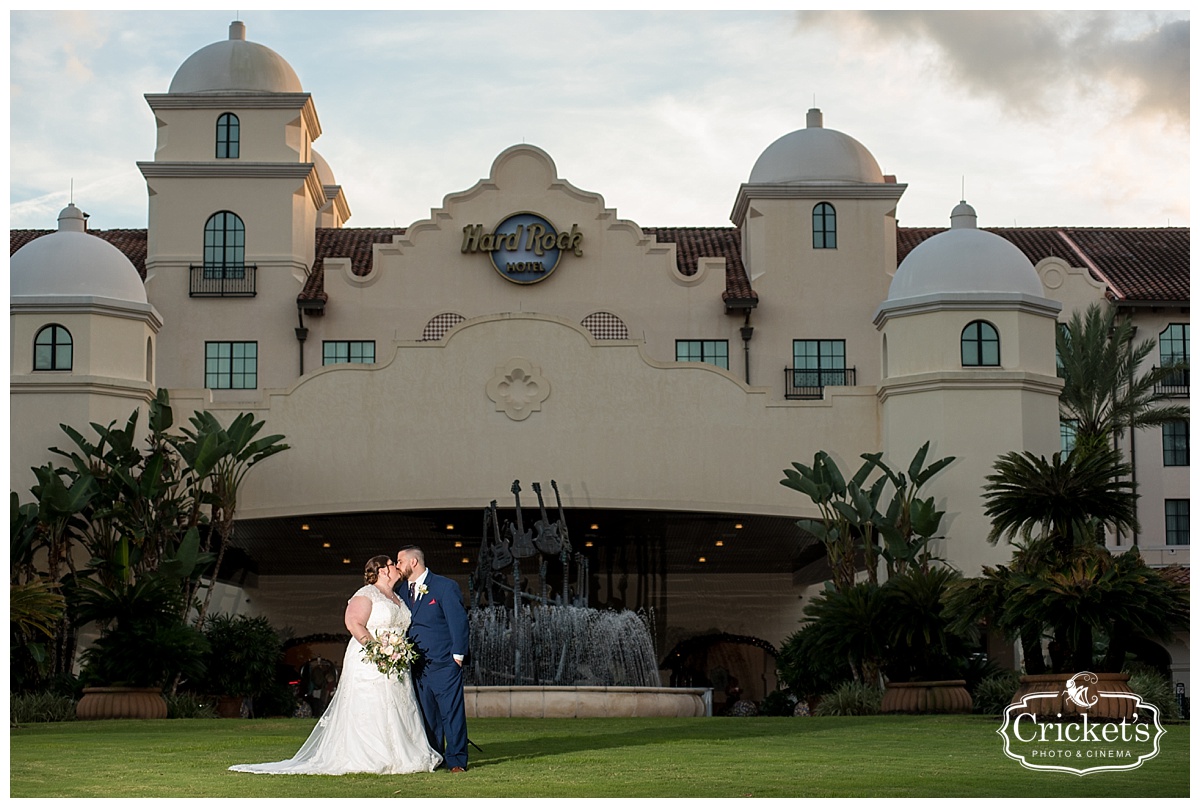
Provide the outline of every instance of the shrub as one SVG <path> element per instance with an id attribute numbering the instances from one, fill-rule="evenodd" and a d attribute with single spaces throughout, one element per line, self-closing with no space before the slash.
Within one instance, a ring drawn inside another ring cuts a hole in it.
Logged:
<path id="1" fill-rule="evenodd" d="M 75 713 L 76 701 L 69 696 L 49 692 L 48 691 L 10 696 L 10 723 L 17 724 L 48 722 L 74 721 L 76 717 Z"/>
<path id="2" fill-rule="evenodd" d="M 1020 685 L 1019 675 L 1014 671 L 1000 671 L 982 679 L 971 692 L 973 703 L 973 712 L 985 715 L 1000 715 L 1011 702 Z"/>
<path id="3" fill-rule="evenodd" d="M 1140 696 L 1143 702 L 1147 702 L 1157 707 L 1159 711 L 1159 718 L 1165 720 L 1174 720 L 1179 718 L 1179 711 L 1172 684 L 1169 680 L 1156 672 L 1143 666 L 1139 666 L 1131 670 L 1127 669 L 1130 674 L 1129 686 L 1132 691 Z"/>
<path id="4" fill-rule="evenodd" d="M 254 697 L 252 702 L 253 716 L 257 718 L 274 717 L 292 717 L 298 705 L 298 701 L 295 690 L 286 681 L 286 674 Z"/>
<path id="5" fill-rule="evenodd" d="M 854 716 L 879 714 L 882 700 L 882 690 L 877 687 L 856 682 L 848 682 L 841 685 L 831 693 L 824 696 L 816 707 L 816 716 Z"/>
<path id="6" fill-rule="evenodd" d="M 213 699 L 188 692 L 165 696 L 167 704 L 169 719 L 196 718 L 216 718 L 217 715 Z"/>
<path id="7" fill-rule="evenodd" d="M 759 714 L 768 716 L 792 716 L 797 699 L 788 692 L 777 690 L 767 694 L 760 707 Z"/>
<path id="8" fill-rule="evenodd" d="M 278 683 L 277 667 L 283 658 L 282 642 L 266 618 L 241 615 L 213 614 L 206 620 L 203 630 L 210 647 L 207 663 L 207 674 L 201 688 L 214 695 L 242 697 L 256 697 L 271 690 Z"/>
<path id="9" fill-rule="evenodd" d="M 808 622 L 786 639 L 782 645 L 776 661 L 778 675 L 789 691 L 801 698 L 811 697 L 830 692 L 839 685 L 851 679 L 850 670 L 845 657 L 827 653 L 820 649 L 823 627 L 815 622 Z"/>

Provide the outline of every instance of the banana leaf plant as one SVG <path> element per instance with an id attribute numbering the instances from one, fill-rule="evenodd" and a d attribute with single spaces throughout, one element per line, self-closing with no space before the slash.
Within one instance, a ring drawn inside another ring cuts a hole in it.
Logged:
<path id="1" fill-rule="evenodd" d="M 868 581 L 878 583 L 879 559 L 885 560 L 888 577 L 900 574 L 915 564 L 926 570 L 933 557 L 928 548 L 931 541 L 937 537 L 944 512 L 936 508 L 932 497 L 922 499 L 917 496 L 919 489 L 956 458 L 946 457 L 925 465 L 930 446 L 927 441 L 915 454 L 909 464 L 907 474 L 894 472 L 882 459 L 883 452 L 860 455 L 864 462 L 848 482 L 835 461 L 824 451 L 816 452 L 811 466 L 793 462 L 780 484 L 804 494 L 818 507 L 820 519 L 803 518 L 796 525 L 823 543 L 836 589 L 844 592 L 853 585 L 861 554 Z M 888 483 L 893 487 L 885 514 L 878 510 Z M 867 480 L 876 468 L 882 474 L 869 484 Z"/>

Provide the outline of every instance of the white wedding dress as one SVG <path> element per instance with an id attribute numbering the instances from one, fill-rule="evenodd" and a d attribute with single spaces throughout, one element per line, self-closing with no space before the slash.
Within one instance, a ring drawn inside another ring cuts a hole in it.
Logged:
<path id="1" fill-rule="evenodd" d="M 428 745 L 410 672 L 399 679 L 381 674 L 373 663 L 363 662 L 360 642 L 352 637 L 345 652 L 340 682 L 327 708 L 309 737 L 292 759 L 272 763 L 242 764 L 229 767 L 231 771 L 276 774 L 314 774 L 339 775 L 351 773 L 400 774 L 433 771 L 443 758 Z M 372 635 L 383 629 L 408 629 L 411 616 L 406 606 L 392 602 L 373 585 L 364 585 L 354 596 L 370 598 L 372 607 L 367 626 Z"/>

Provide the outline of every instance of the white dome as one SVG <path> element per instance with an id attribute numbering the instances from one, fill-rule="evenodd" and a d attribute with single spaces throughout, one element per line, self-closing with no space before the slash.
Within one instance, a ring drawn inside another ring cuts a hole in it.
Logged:
<path id="1" fill-rule="evenodd" d="M 316 170 L 320 183 L 324 186 L 328 186 L 337 185 L 335 177 L 330 167 L 325 159 L 314 149 L 311 152 L 312 161 Z"/>
<path id="2" fill-rule="evenodd" d="M 855 139 L 839 131 L 823 128 L 823 117 L 819 109 L 809 109 L 807 117 L 807 127 L 783 136 L 767 147 L 755 163 L 749 178 L 750 184 L 821 182 L 881 183 L 885 180 L 878 164 L 869 151 Z"/>
<path id="3" fill-rule="evenodd" d="M 302 93 L 303 89 L 295 71 L 280 55 L 263 45 L 245 40 L 245 25 L 240 21 L 231 22 L 229 39 L 208 45 L 190 56 L 178 69 L 170 85 L 169 93 L 227 92 L 232 91 L 262 93 Z"/>
<path id="4" fill-rule="evenodd" d="M 964 201 L 954 208 L 951 217 L 951 228 L 927 239 L 912 250 L 898 268 L 889 288 L 888 301 L 927 295 L 954 293 L 984 293 L 1021 294 L 1043 297 L 1044 293 L 1040 278 L 1028 258 L 1011 242 L 997 235 L 977 229 L 975 210 Z"/>
<path id="5" fill-rule="evenodd" d="M 143 282 L 134 266 L 122 252 L 105 240 L 85 232 L 85 214 L 70 203 L 59 215 L 59 231 L 34 239 L 10 257 L 10 294 L 13 299 L 20 297 L 71 297 L 90 296 L 146 304 L 147 298 Z"/>

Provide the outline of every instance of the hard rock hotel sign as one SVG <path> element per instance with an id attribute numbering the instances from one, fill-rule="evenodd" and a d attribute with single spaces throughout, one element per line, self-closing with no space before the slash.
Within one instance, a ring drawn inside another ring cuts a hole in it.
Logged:
<path id="1" fill-rule="evenodd" d="M 564 253 L 569 252 L 576 256 L 583 256 L 583 236 L 577 224 L 573 224 L 570 231 L 558 231 L 549 220 L 537 213 L 522 212 L 509 215 L 490 232 L 486 232 L 483 224 L 464 225 L 461 252 L 466 253 L 488 252 L 492 265 L 501 276 L 513 283 L 530 284 L 545 280 L 555 269 Z"/>

